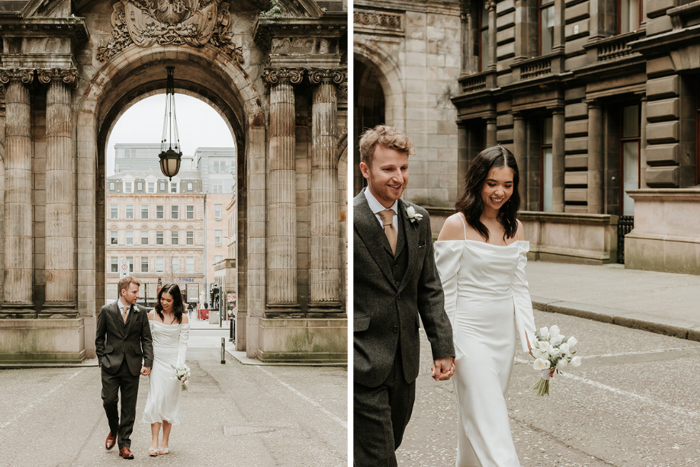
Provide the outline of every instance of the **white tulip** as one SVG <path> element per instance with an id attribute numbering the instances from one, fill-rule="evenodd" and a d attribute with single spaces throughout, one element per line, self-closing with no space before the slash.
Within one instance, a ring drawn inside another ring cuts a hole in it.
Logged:
<path id="1" fill-rule="evenodd" d="M 540 336 L 544 339 L 549 339 L 549 331 L 547 327 L 542 327 L 539 332 Z"/>
<path id="2" fill-rule="evenodd" d="M 557 346 L 559 346 L 563 340 L 563 336 L 562 335 L 558 335 L 557 336 L 553 336 L 550 340 L 552 345 Z"/>
<path id="3" fill-rule="evenodd" d="M 407 213 L 409 217 L 415 217 L 415 210 L 412 206 L 408 206 L 406 209 Z"/>
<path id="4" fill-rule="evenodd" d="M 562 343 L 559 348 L 560 352 L 562 355 L 566 355 L 569 354 L 569 344 L 567 343 Z"/>
<path id="5" fill-rule="evenodd" d="M 551 346 L 548 341 L 539 341 L 538 344 L 539 350 L 543 352 L 544 353 L 548 352 L 548 351 Z"/>
<path id="6" fill-rule="evenodd" d="M 573 357 L 570 363 L 571 363 L 571 366 L 575 367 L 579 367 L 581 364 L 581 357 L 577 356 Z"/>
<path id="7" fill-rule="evenodd" d="M 552 356 L 559 354 L 559 349 L 556 347 L 550 345 L 550 346 L 547 351 L 548 354 Z"/>
<path id="8" fill-rule="evenodd" d="M 549 369 L 551 365 L 550 361 L 539 358 L 537 359 L 536 359 L 533 365 L 534 369 L 539 371 Z"/>
<path id="9" fill-rule="evenodd" d="M 567 343 L 569 347 L 570 348 L 574 347 L 577 343 L 578 342 L 576 338 L 573 336 L 572 336 L 568 338 Z"/>
<path id="10" fill-rule="evenodd" d="M 544 352 L 543 352 L 537 348 L 533 348 L 532 351 L 533 354 L 535 358 L 539 358 L 543 356 L 544 354 Z"/>
<path id="11" fill-rule="evenodd" d="M 561 358 L 557 363 L 556 367 L 558 368 L 562 368 L 567 366 L 568 363 L 566 358 Z"/>
<path id="12" fill-rule="evenodd" d="M 556 325 L 554 325 L 549 328 L 549 332 L 550 338 L 555 338 L 560 335 L 560 330 L 558 326 Z"/>

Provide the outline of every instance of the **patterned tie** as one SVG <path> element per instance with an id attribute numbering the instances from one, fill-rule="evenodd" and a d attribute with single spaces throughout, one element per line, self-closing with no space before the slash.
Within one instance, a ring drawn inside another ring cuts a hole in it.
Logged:
<path id="1" fill-rule="evenodd" d="M 124 306 L 123 309 L 122 315 L 124 323 L 125 325 L 127 320 L 128 315 L 127 313 L 129 308 L 128 306 Z"/>
<path id="2" fill-rule="evenodd" d="M 378 213 L 382 219 L 384 231 L 386 235 L 392 250 L 392 253 L 395 254 L 396 252 L 397 241 L 398 237 L 397 232 L 393 225 L 394 210 L 388 209 Z"/>

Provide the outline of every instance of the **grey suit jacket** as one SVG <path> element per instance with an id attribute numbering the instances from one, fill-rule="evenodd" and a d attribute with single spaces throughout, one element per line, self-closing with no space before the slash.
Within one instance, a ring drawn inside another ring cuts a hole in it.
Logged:
<path id="1" fill-rule="evenodd" d="M 126 323 L 124 323 L 118 305 L 118 301 L 102 307 L 97 319 L 96 340 L 96 354 L 101 367 L 108 373 L 113 374 L 117 372 L 125 358 L 132 375 L 138 376 L 143 362 L 143 366 L 152 367 L 153 363 L 153 355 L 152 338 L 149 325 L 147 310 L 137 305 L 131 307 Z"/>
<path id="2" fill-rule="evenodd" d="M 413 382 L 419 374 L 419 315 L 431 345 L 434 359 L 455 355 L 451 327 L 445 311 L 443 293 L 435 265 L 429 217 L 427 211 L 416 205 L 399 200 L 398 210 L 405 226 L 405 239 L 408 250 L 408 266 L 401 282 L 397 284 L 393 277 L 389 243 L 378 221 L 369 206 L 363 191 L 354 198 L 354 358 L 354 381 L 368 387 L 377 387 L 388 377 L 400 344 L 403 370 L 407 384 Z M 419 222 L 411 223 L 406 212 L 408 205 L 424 216 Z"/>

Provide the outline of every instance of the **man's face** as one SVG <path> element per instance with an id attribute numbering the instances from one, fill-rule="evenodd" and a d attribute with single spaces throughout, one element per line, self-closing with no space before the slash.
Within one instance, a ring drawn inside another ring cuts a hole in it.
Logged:
<path id="1" fill-rule="evenodd" d="M 131 282 L 128 287 L 122 290 L 121 293 L 122 301 L 127 305 L 135 305 L 139 297 L 139 286 Z"/>
<path id="2" fill-rule="evenodd" d="M 377 145 L 374 150 L 374 156 L 371 160 L 369 165 L 361 161 L 360 166 L 363 176 L 368 180 L 368 188 L 373 196 L 386 208 L 390 208 L 396 200 L 400 198 L 407 184 L 409 175 L 408 168 L 408 154 L 397 151 L 397 150 Z"/>

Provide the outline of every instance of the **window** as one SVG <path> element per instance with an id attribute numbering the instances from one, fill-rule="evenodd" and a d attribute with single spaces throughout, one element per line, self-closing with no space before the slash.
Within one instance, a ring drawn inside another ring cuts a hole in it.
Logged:
<path id="1" fill-rule="evenodd" d="M 554 0 L 539 0 L 539 8 L 540 12 L 539 17 L 539 56 L 551 54 L 552 50 L 554 37 L 554 21 L 555 15 Z"/>
<path id="2" fill-rule="evenodd" d="M 179 206 L 171 206 L 171 219 L 175 220 L 179 219 Z"/>
<path id="3" fill-rule="evenodd" d="M 132 193 L 133 191 L 133 182 L 124 182 L 124 192 L 127 193 Z"/>
<path id="4" fill-rule="evenodd" d="M 156 219 L 164 219 L 164 206 L 156 206 Z"/>
<path id="5" fill-rule="evenodd" d="M 110 271 L 113 273 L 117 273 L 118 271 L 118 258 L 116 257 L 111 257 L 110 260 Z"/>
<path id="6" fill-rule="evenodd" d="M 188 182 L 187 185 L 187 189 L 188 191 L 192 191 L 193 190 L 193 186 L 192 182 Z"/>
<path id="7" fill-rule="evenodd" d="M 133 239 L 134 241 L 133 235 L 133 231 L 126 231 L 126 244 L 129 245 L 133 245 Z"/>
<path id="8" fill-rule="evenodd" d="M 178 193 L 178 186 L 177 182 L 171 182 L 170 185 L 170 193 Z"/>
<path id="9" fill-rule="evenodd" d="M 194 245 L 194 232 L 192 231 L 187 231 L 186 236 L 186 244 L 189 245 Z"/>
<path id="10" fill-rule="evenodd" d="M 195 219 L 194 218 L 194 206 L 187 206 L 186 219 L 191 220 Z"/>
<path id="11" fill-rule="evenodd" d="M 194 257 L 187 257 L 186 260 L 186 272 L 189 273 L 194 273 Z"/>
<path id="12" fill-rule="evenodd" d="M 222 205 L 220 204 L 216 204 L 215 207 L 215 219 L 219 220 L 222 219 Z"/>
<path id="13" fill-rule="evenodd" d="M 213 184 L 213 190 L 212 192 L 216 194 L 219 194 L 223 192 L 223 184 L 221 183 L 216 183 L 218 184 Z"/>
<path id="14" fill-rule="evenodd" d="M 541 163 L 541 176 L 542 180 L 541 184 L 540 203 L 542 211 L 551 212 L 553 208 L 552 204 L 553 190 L 553 154 L 552 150 L 553 130 L 553 117 L 543 118 L 542 124 Z"/>
<path id="15" fill-rule="evenodd" d="M 118 231 L 111 231 L 110 234 L 110 244 L 113 245 L 118 245 Z"/>
<path id="16" fill-rule="evenodd" d="M 126 219 L 134 219 L 134 209 L 132 205 L 127 205 L 126 208 Z"/>
<path id="17" fill-rule="evenodd" d="M 156 244 L 159 245 L 163 245 L 164 243 L 164 232 L 162 231 L 157 231 L 156 234 Z"/>
<path id="18" fill-rule="evenodd" d="M 484 71 L 488 65 L 490 58 L 489 51 L 490 53 L 489 44 L 489 33 L 488 29 L 489 23 L 489 13 L 488 6 L 490 2 L 484 0 L 482 8 L 480 11 L 479 32 L 479 71 Z"/>
<path id="19" fill-rule="evenodd" d="M 215 233 L 215 245 L 218 246 L 222 245 L 222 230 L 216 230 Z"/>
<path id="20" fill-rule="evenodd" d="M 149 210 L 148 206 L 141 206 L 141 219 L 148 219 L 149 214 Z"/>
<path id="21" fill-rule="evenodd" d="M 156 272 L 164 272 L 164 257 L 156 257 Z"/>
<path id="22" fill-rule="evenodd" d="M 172 273 L 179 273 L 179 258 L 177 257 L 173 257 L 171 267 Z"/>
<path id="23" fill-rule="evenodd" d="M 640 138 L 640 106 L 636 105 L 626 106 L 622 108 L 620 148 L 621 157 L 620 160 L 621 165 L 620 170 L 623 185 L 620 191 L 621 215 L 630 216 L 634 215 L 634 200 L 626 194 L 626 190 L 639 189 L 639 160 Z"/>
<path id="24" fill-rule="evenodd" d="M 149 241 L 149 238 L 148 231 L 141 231 L 141 244 L 144 245 L 148 245 Z"/>
<path id="25" fill-rule="evenodd" d="M 143 182 L 137 182 L 137 191 L 141 192 L 142 190 L 143 192 Z"/>
<path id="26" fill-rule="evenodd" d="M 618 34 L 622 34 L 633 31 L 638 30 L 641 24 L 640 19 L 642 16 L 642 1 L 638 0 L 618 0 L 617 7 L 618 18 L 617 25 Z"/>
<path id="27" fill-rule="evenodd" d="M 171 234 L 171 244 L 174 245 L 178 245 L 179 243 L 179 232 L 177 231 L 172 231 Z"/>
<path id="28" fill-rule="evenodd" d="M 165 192 L 166 190 L 166 183 L 165 181 L 161 181 L 160 184 L 160 190 L 161 192 Z"/>
<path id="29" fill-rule="evenodd" d="M 148 257 L 142 257 L 141 260 L 141 272 L 148 272 L 149 262 L 149 261 Z"/>
<path id="30" fill-rule="evenodd" d="M 115 182 L 110 182 L 109 187 L 110 191 L 115 191 Z"/>
<path id="31" fill-rule="evenodd" d="M 213 161 L 211 167 L 211 169 L 212 173 L 226 173 L 227 167 L 226 161 Z"/>
<path id="32" fill-rule="evenodd" d="M 221 255 L 217 255 L 216 254 L 214 263 L 217 263 L 223 260 L 223 256 Z"/>
<path id="33" fill-rule="evenodd" d="M 155 193 L 155 182 L 148 182 L 147 185 L 147 193 Z"/>
<path id="34" fill-rule="evenodd" d="M 110 207 L 110 219 L 118 219 L 118 206 L 112 205 Z"/>
<path id="35" fill-rule="evenodd" d="M 133 273 L 134 271 L 134 266 L 133 257 L 127 257 L 126 259 L 129 265 L 129 272 Z"/>

